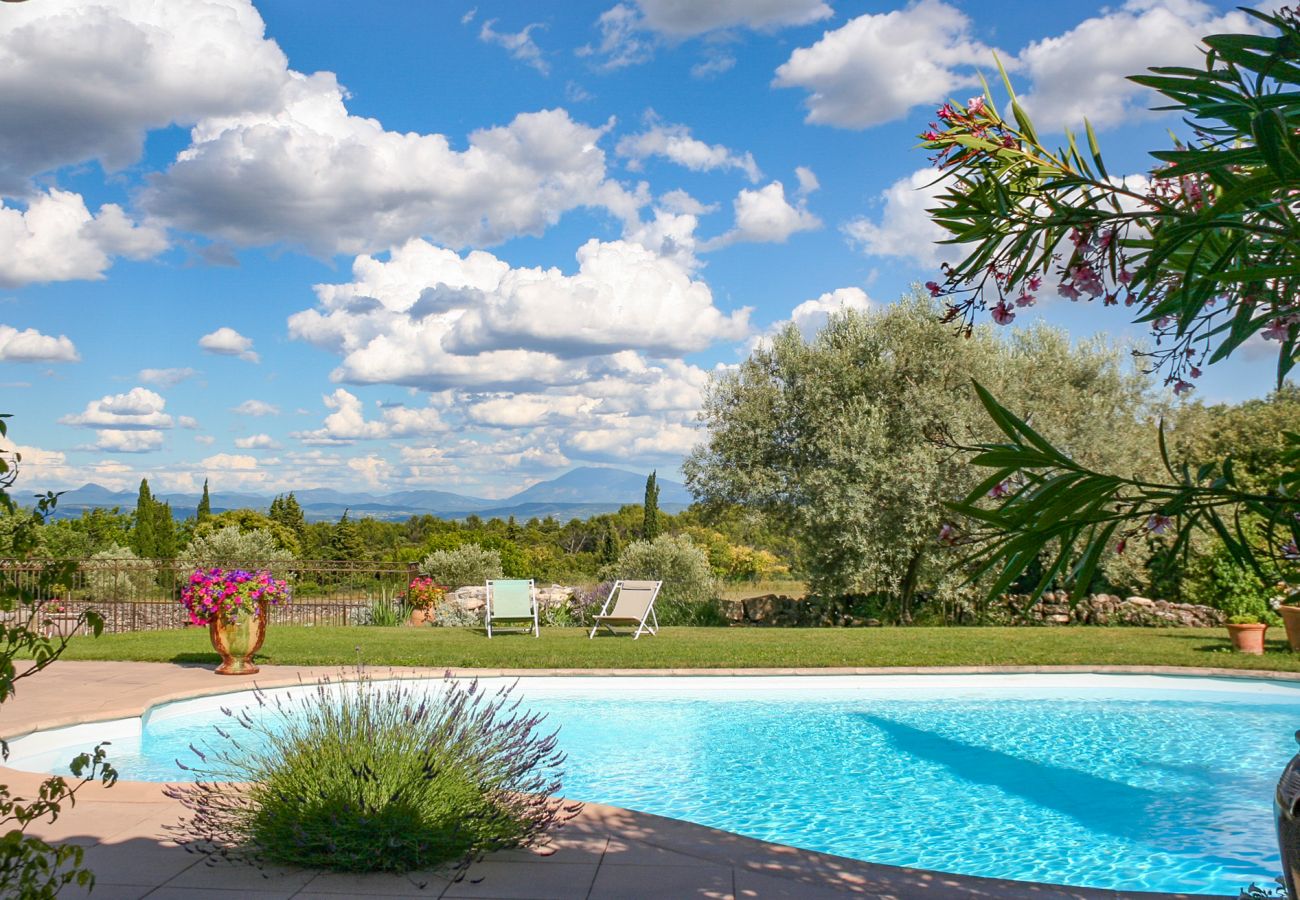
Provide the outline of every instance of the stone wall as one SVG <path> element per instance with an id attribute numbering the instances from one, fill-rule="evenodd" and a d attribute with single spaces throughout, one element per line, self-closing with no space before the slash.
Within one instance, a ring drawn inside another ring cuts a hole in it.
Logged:
<path id="1" fill-rule="evenodd" d="M 1066 625 L 1070 624 L 1187 627 L 1210 627 L 1223 625 L 1226 617 L 1222 611 L 1206 606 L 1176 603 L 1134 596 L 1126 598 L 1105 594 L 1090 595 L 1071 608 L 1067 592 L 1047 592 L 1039 603 L 1023 612 L 1028 597 L 1008 596 L 987 617 L 992 624 Z M 770 594 L 743 600 L 721 601 L 724 613 L 732 624 L 799 627 L 834 626 L 852 627 L 881 625 L 880 620 L 854 615 L 848 600 L 797 599 L 786 596 Z"/>
<path id="2" fill-rule="evenodd" d="M 486 600 L 486 587 L 481 585 L 463 587 L 448 593 L 447 597 L 460 605 L 464 610 L 475 614 L 482 618 Z M 544 613 L 548 609 L 565 604 L 575 588 L 553 584 L 549 586 L 535 586 L 540 612 Z"/>

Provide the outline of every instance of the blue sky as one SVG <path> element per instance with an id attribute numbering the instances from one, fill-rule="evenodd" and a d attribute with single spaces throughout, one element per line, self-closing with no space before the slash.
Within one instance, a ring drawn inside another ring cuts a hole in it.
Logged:
<path id="1" fill-rule="evenodd" d="M 1195 63 L 1197 36 L 1248 27 L 1230 4 L 1145 0 L 1107 7 L 1082 3 L 804 0 L 398 3 L 278 0 L 28 0 L 0 10 L 0 373 L 13 439 L 24 454 L 23 492 L 98 483 L 128 489 L 146 475 L 157 488 L 274 491 L 320 486 L 377 491 L 427 487 L 500 497 L 584 463 L 670 472 L 701 435 L 694 420 L 709 373 L 738 362 L 763 334 L 792 320 L 811 333 L 832 309 L 880 307 L 934 274 L 944 254 L 924 213 L 927 160 L 915 140 L 943 99 L 971 97 L 999 53 L 1042 131 L 1056 133 L 1087 116 L 1098 126 L 1111 170 L 1139 173 L 1175 122 L 1147 111 L 1148 99 L 1122 78 L 1149 65 Z M 1042 317 L 1074 335 L 1140 339 L 1119 312 L 1058 300 L 1021 313 L 1017 325 Z M 1272 362 L 1249 352 L 1208 372 L 1199 389 L 1204 400 L 1236 400 L 1268 391 Z"/>

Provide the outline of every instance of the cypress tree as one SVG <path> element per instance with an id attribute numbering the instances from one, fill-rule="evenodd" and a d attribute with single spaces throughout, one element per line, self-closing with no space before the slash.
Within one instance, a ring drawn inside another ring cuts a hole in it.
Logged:
<path id="1" fill-rule="evenodd" d="M 644 512 L 642 531 L 643 540 L 651 541 L 658 537 L 660 530 L 658 506 L 659 489 L 657 483 L 657 470 L 651 473 L 646 482 L 643 508 Z"/>
<path id="2" fill-rule="evenodd" d="M 330 547 L 336 560 L 359 560 L 363 558 L 365 549 L 363 538 L 357 525 L 349 517 L 347 509 L 331 533 Z"/>
<path id="3" fill-rule="evenodd" d="M 599 557 L 601 564 L 612 564 L 618 560 L 621 550 L 619 536 L 616 528 L 611 523 L 606 523 L 601 538 L 598 550 Z"/>
<path id="4" fill-rule="evenodd" d="M 177 536 L 174 520 L 169 502 L 159 502 L 153 501 L 154 556 L 164 559 L 173 559 L 176 553 Z"/>
<path id="5" fill-rule="evenodd" d="M 306 522 L 304 513 L 293 492 L 286 495 L 277 495 L 272 502 L 269 511 L 269 518 L 289 528 L 298 538 L 301 543 L 305 536 Z"/>
<path id="6" fill-rule="evenodd" d="M 211 505 L 209 493 L 208 481 L 205 477 L 202 496 L 199 502 L 196 512 L 196 520 L 200 523 L 205 521 L 211 517 Z"/>
<path id="7" fill-rule="evenodd" d="M 142 479 L 138 494 L 135 516 L 130 538 L 131 547 L 137 556 L 144 558 L 155 556 L 157 545 L 154 522 L 155 518 L 154 502 L 146 479 Z"/>

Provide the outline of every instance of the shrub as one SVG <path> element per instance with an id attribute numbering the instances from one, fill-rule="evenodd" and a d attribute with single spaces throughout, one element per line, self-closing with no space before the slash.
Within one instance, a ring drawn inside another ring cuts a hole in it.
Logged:
<path id="1" fill-rule="evenodd" d="M 86 586 L 94 600 L 114 600 L 135 601 L 146 599 L 156 588 L 154 563 L 139 559 L 131 549 L 113 544 L 108 548 L 95 554 L 83 565 Z"/>
<path id="2" fill-rule="evenodd" d="M 580 805 L 558 801 L 560 753 L 554 736 L 538 731 L 544 717 L 519 711 L 508 687 L 493 693 L 449 679 L 429 690 L 403 681 L 376 683 L 362 675 L 354 693 L 327 680 L 296 700 L 259 695 L 259 713 L 231 712 L 233 728 L 215 730 L 222 739 L 217 748 L 199 756 L 198 782 L 168 789 L 192 814 L 173 830 L 179 842 L 213 860 L 224 858 L 354 872 L 377 871 L 403 872 L 452 864 L 461 869 L 484 851 L 535 844 L 550 830 L 575 815 Z M 250 783 L 247 791 L 232 791 L 231 781 Z"/>
<path id="3" fill-rule="evenodd" d="M 628 545 L 622 552 L 616 562 L 604 568 L 601 574 L 606 579 L 636 579 L 663 580 L 663 585 L 655 607 L 660 624 L 699 624 L 702 619 L 708 619 L 707 608 L 715 605 L 716 585 L 712 575 L 707 555 L 686 536 L 662 535 L 652 541 L 638 541 Z"/>
<path id="4" fill-rule="evenodd" d="M 446 550 L 433 551 L 420 562 L 420 572 L 433 579 L 436 583 L 456 588 L 472 585 L 482 585 L 488 580 L 501 578 L 503 572 L 501 555 L 498 551 L 470 543 Z"/>
<path id="5" fill-rule="evenodd" d="M 282 548 L 274 535 L 270 531 L 258 529 L 243 531 L 235 524 L 215 530 L 196 535 L 181 553 L 182 558 L 190 565 L 217 564 L 227 566 L 243 566 L 290 561 L 294 559 L 293 553 Z M 271 566 L 277 576 L 283 576 L 278 567 Z"/>
<path id="6" fill-rule="evenodd" d="M 482 625 L 484 620 L 481 614 L 467 610 L 459 603 L 453 599 L 445 598 L 433 607 L 432 613 L 434 625 L 444 627 L 473 627 Z"/>
<path id="7" fill-rule="evenodd" d="M 592 617 L 600 612 L 612 586 L 612 580 L 593 585 L 587 585 L 576 587 L 570 596 L 567 606 L 568 614 L 572 625 L 585 627 L 589 627 L 592 623 Z"/>
<path id="8" fill-rule="evenodd" d="M 1194 563 L 1192 575 L 1186 581 L 1186 595 L 1191 602 L 1214 607 L 1224 611 L 1230 618 L 1238 616 L 1262 616 L 1270 611 L 1270 602 L 1275 591 L 1255 572 L 1235 562 L 1221 544 L 1208 556 Z"/>

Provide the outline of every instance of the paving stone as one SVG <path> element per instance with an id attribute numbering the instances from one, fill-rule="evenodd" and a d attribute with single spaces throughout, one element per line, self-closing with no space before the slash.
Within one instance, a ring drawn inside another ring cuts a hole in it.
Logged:
<path id="1" fill-rule="evenodd" d="M 589 895 L 590 900 L 686 900 L 693 897 L 702 900 L 734 900 L 732 871 L 730 867 L 714 865 L 704 866 L 630 865 L 601 866 Z"/>

